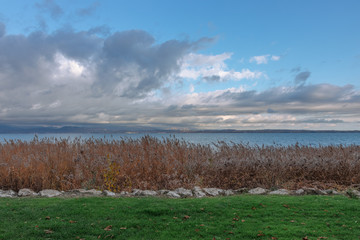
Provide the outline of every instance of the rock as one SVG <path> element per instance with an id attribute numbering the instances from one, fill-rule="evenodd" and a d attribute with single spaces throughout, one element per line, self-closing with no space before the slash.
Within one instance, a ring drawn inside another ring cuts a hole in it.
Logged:
<path id="1" fill-rule="evenodd" d="M 193 194 L 191 190 L 182 188 L 179 188 L 173 191 L 175 192 L 181 196 L 183 198 L 189 197 L 193 197 Z"/>
<path id="2" fill-rule="evenodd" d="M 103 193 L 105 196 L 114 197 L 117 195 L 113 192 L 108 190 L 104 190 Z"/>
<path id="3" fill-rule="evenodd" d="M 157 192 L 152 190 L 143 190 L 141 194 L 141 196 L 156 196 L 157 194 Z"/>
<path id="4" fill-rule="evenodd" d="M 166 195 L 167 197 L 174 198 L 181 198 L 181 196 L 177 193 L 173 191 L 169 191 Z"/>
<path id="5" fill-rule="evenodd" d="M 8 197 L 13 198 L 11 197 L 16 197 L 16 195 L 17 195 L 15 191 L 11 190 L 0 190 L 0 198 L 4 197 Z"/>
<path id="6" fill-rule="evenodd" d="M 224 193 L 224 190 L 216 188 L 203 188 L 203 190 L 207 195 L 212 196 L 218 196 Z"/>
<path id="7" fill-rule="evenodd" d="M 193 188 L 193 195 L 197 198 L 207 197 L 206 196 L 206 195 L 200 187 L 196 186 Z"/>
<path id="8" fill-rule="evenodd" d="M 134 189 L 132 193 L 133 196 L 156 196 L 157 194 L 157 192 L 152 190 L 144 190 Z"/>
<path id="9" fill-rule="evenodd" d="M 313 188 L 303 188 L 303 189 L 305 192 L 305 194 L 310 195 L 327 195 L 327 193 L 325 191 Z"/>
<path id="10" fill-rule="evenodd" d="M 164 195 L 168 193 L 169 191 L 170 190 L 163 189 L 162 190 L 158 190 L 158 194 L 160 195 Z"/>
<path id="11" fill-rule="evenodd" d="M 303 189 L 299 189 L 295 191 L 295 195 L 304 195 L 305 193 L 305 191 Z"/>
<path id="12" fill-rule="evenodd" d="M 85 189 L 75 189 L 65 192 L 66 195 L 75 196 L 75 197 L 78 196 L 101 196 L 103 194 L 102 191 L 101 191 L 94 189 L 87 190 Z"/>
<path id="13" fill-rule="evenodd" d="M 118 194 L 123 197 L 131 195 L 130 194 L 130 193 L 126 191 L 122 191 Z"/>
<path id="14" fill-rule="evenodd" d="M 226 190 L 225 189 L 224 194 L 225 196 L 229 196 L 234 195 L 234 191 L 230 189 Z"/>
<path id="15" fill-rule="evenodd" d="M 269 191 L 268 190 L 258 187 L 253 189 L 252 189 L 248 191 L 249 194 L 258 195 L 265 194 Z"/>
<path id="16" fill-rule="evenodd" d="M 249 189 L 247 188 L 242 188 L 234 190 L 235 194 L 241 194 L 248 193 Z"/>
<path id="17" fill-rule="evenodd" d="M 130 194 L 130 195 L 135 196 L 139 196 L 139 195 L 142 190 L 138 189 L 133 189 L 131 193 Z"/>
<path id="18" fill-rule="evenodd" d="M 323 190 L 327 193 L 325 194 L 332 195 L 342 195 L 340 193 L 333 189 L 329 189 L 327 190 Z"/>
<path id="19" fill-rule="evenodd" d="M 18 193 L 18 196 L 21 197 L 35 196 L 39 196 L 37 195 L 39 194 L 30 189 L 26 188 L 22 189 L 20 189 Z"/>
<path id="20" fill-rule="evenodd" d="M 290 193 L 291 192 L 286 189 L 277 189 L 279 190 L 272 191 L 268 194 L 275 195 L 289 195 Z"/>
<path id="21" fill-rule="evenodd" d="M 91 195 L 98 196 L 102 195 L 102 191 L 101 191 L 94 189 L 89 189 L 91 190 L 86 190 L 83 192 L 82 193 L 86 195 Z"/>
<path id="22" fill-rule="evenodd" d="M 62 193 L 56 190 L 48 189 L 46 189 L 41 191 L 40 190 L 39 195 L 42 197 L 54 197 L 62 195 L 60 194 Z"/>
<path id="23" fill-rule="evenodd" d="M 360 198 L 360 191 L 359 191 L 355 189 L 350 189 L 347 191 L 347 195 L 350 195 L 348 196 L 353 197 Z"/>

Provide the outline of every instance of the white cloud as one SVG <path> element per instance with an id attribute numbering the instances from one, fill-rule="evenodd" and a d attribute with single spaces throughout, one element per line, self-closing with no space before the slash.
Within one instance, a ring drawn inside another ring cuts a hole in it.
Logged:
<path id="1" fill-rule="evenodd" d="M 279 56 L 267 54 L 268 55 L 255 56 L 251 57 L 249 61 L 250 63 L 255 62 L 257 63 L 255 64 L 267 64 L 269 60 L 275 61 L 279 61 L 281 57 Z"/>
<path id="2" fill-rule="evenodd" d="M 256 79 L 261 77 L 264 73 L 257 71 L 252 71 L 248 69 L 243 69 L 240 71 L 236 71 L 232 69 L 229 70 L 225 62 L 227 60 L 231 58 L 232 53 L 225 53 L 217 55 L 207 55 L 191 53 L 184 57 L 182 64 L 181 70 L 178 75 L 178 76 L 182 78 L 186 78 L 195 80 L 201 78 L 207 81 L 224 81 L 233 80 L 252 79 Z"/>
<path id="3" fill-rule="evenodd" d="M 271 58 L 272 61 L 279 61 L 281 57 L 280 56 L 272 55 Z"/>

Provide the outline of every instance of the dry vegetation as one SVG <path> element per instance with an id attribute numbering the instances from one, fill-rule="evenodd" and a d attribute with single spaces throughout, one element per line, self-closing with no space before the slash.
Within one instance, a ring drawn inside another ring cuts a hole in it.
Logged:
<path id="1" fill-rule="evenodd" d="M 196 185 L 203 187 L 217 187 L 225 189 L 235 189 L 243 187 L 249 187 L 283 188 L 294 189 L 305 186 L 309 187 L 342 189 L 349 186 L 360 183 L 360 146 L 323 146 L 315 147 L 295 145 L 287 147 L 271 146 L 251 146 L 239 144 L 228 144 L 221 142 L 211 145 L 197 145 L 173 138 L 161 139 L 146 136 L 137 140 L 132 139 L 108 140 L 100 139 L 76 140 L 62 139 L 35 139 L 29 142 L 8 140 L 0 145 L 0 189 L 9 189 L 18 190 L 22 188 L 30 188 L 37 191 L 48 188 L 62 190 L 66 190 L 78 188 L 90 188 L 109 189 L 114 191 L 129 190 L 134 188 L 147 189 L 172 189 L 180 187 L 190 188 Z"/>

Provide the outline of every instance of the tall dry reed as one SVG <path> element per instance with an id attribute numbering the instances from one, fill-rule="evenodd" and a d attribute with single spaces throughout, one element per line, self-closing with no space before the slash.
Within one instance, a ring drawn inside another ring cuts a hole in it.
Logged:
<path id="1" fill-rule="evenodd" d="M 37 191 L 50 188 L 61 190 L 66 190 L 78 188 L 88 188 L 109 189 L 114 191 L 129 190 L 134 188 L 147 189 L 172 189 L 180 187 L 190 188 L 197 185 L 203 187 L 217 187 L 227 189 L 232 188 L 249 187 L 283 188 L 294 189 L 300 187 L 334 188 L 339 189 L 360 183 L 360 146 L 355 145 L 347 146 L 321 146 L 315 147 L 295 145 L 291 146 L 253 146 L 220 142 L 210 145 L 194 144 L 174 138 L 159 139 L 148 136 L 137 140 L 131 139 L 110 140 L 102 139 L 43 139 L 34 138 L 31 142 L 9 140 L 0 144 L 0 189 L 9 189 L 18 190 L 22 188 L 30 188 Z"/>

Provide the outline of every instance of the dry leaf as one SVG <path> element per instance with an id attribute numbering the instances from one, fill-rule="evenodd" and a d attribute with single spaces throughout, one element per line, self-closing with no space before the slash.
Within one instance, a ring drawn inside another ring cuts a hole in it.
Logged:
<path id="1" fill-rule="evenodd" d="M 112 229 L 112 225 L 110 225 L 105 228 L 103 229 L 106 231 L 111 231 Z"/>
<path id="2" fill-rule="evenodd" d="M 187 215 L 186 215 L 182 218 L 185 220 L 189 219 L 191 217 Z"/>
<path id="3" fill-rule="evenodd" d="M 50 216 L 46 216 L 45 219 L 46 220 L 50 220 L 52 218 Z"/>
<path id="4" fill-rule="evenodd" d="M 76 223 L 77 221 L 70 220 L 69 223 Z"/>
<path id="5" fill-rule="evenodd" d="M 49 229 L 50 230 L 45 230 L 43 231 L 47 234 L 52 234 L 53 232 L 53 231 Z"/>
<path id="6" fill-rule="evenodd" d="M 120 227 L 120 229 L 124 230 L 128 228 L 125 227 Z"/>

